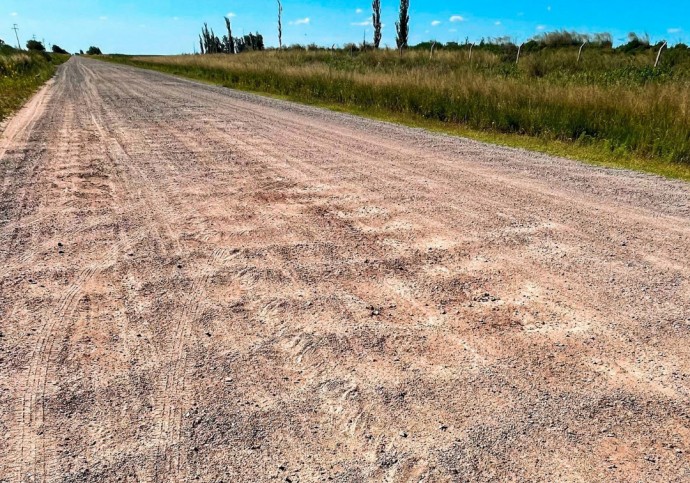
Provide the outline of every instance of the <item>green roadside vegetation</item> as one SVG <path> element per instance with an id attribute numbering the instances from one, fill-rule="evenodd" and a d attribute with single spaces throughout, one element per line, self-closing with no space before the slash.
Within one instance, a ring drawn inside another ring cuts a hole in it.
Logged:
<path id="1" fill-rule="evenodd" d="M 517 61 L 517 47 L 511 44 L 459 45 L 435 45 L 432 56 L 430 45 L 420 45 L 400 55 L 397 51 L 358 48 L 330 49 L 298 46 L 280 51 L 273 50 L 230 55 L 226 54 L 149 57 L 108 56 L 104 59 L 225 86 L 279 97 L 493 143 L 523 148 L 607 166 L 639 170 L 690 181 L 690 50 L 682 45 L 663 49 L 658 66 L 653 67 L 661 45 L 652 46 L 635 37 L 628 44 L 614 49 L 607 41 L 589 42 L 581 54 L 574 37 L 564 39 L 562 34 L 549 34 L 521 49 L 521 58 Z"/>
<path id="2" fill-rule="evenodd" d="M 0 122 L 8 116 L 22 106 L 25 101 L 42 85 L 53 76 L 58 66 L 69 59 L 69 55 L 63 54 L 48 53 L 41 51 L 20 51 L 7 45 L 0 45 Z"/>

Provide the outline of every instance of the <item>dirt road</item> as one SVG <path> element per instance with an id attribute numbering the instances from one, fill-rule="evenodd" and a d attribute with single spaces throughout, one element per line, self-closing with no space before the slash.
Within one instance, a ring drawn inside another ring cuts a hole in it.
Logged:
<path id="1" fill-rule="evenodd" d="M 609 170 L 329 112 L 77 57 L 7 125 L 0 141 L 0 481 L 507 481 L 688 481 L 690 476 L 690 185 L 640 174 Z"/>

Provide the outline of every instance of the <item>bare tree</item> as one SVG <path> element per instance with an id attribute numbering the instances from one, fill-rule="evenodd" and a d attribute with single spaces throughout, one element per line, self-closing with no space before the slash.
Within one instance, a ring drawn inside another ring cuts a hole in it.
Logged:
<path id="1" fill-rule="evenodd" d="M 397 38 L 396 39 L 397 46 L 401 53 L 403 49 L 408 48 L 409 24 L 409 0 L 400 0 L 399 19 L 396 23 Z"/>
<path id="2" fill-rule="evenodd" d="M 585 39 L 580 47 L 578 53 L 577 62 L 579 63 L 581 59 L 582 53 L 583 50 L 587 43 L 587 42 Z"/>
<path id="3" fill-rule="evenodd" d="M 660 48 L 656 57 L 656 62 L 655 60 L 654 66 L 655 68 L 658 67 L 658 66 L 662 51 L 667 45 L 667 43 L 668 42 L 664 41 Z"/>
<path id="4" fill-rule="evenodd" d="M 373 0 L 372 5 L 373 14 L 372 15 L 372 23 L 374 31 L 373 43 L 375 50 L 379 48 L 382 36 L 381 11 L 381 5 L 380 0 Z"/>
<path id="5" fill-rule="evenodd" d="M 278 31 L 279 49 L 283 50 L 282 49 L 282 5 L 281 0 L 277 0 L 278 6 Z"/>

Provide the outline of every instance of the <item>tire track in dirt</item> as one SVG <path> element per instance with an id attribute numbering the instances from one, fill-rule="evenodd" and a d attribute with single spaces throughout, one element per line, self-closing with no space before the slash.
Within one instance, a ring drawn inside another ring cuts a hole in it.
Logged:
<path id="1" fill-rule="evenodd" d="M 0 366 L 0 408 L 13 418 L 0 420 L 13 439 L 0 438 L 0 475 L 16 466 L 42 480 L 141 480 L 156 481 L 281 479 L 363 481 L 523 479 L 654 479 L 690 469 L 687 459 L 684 406 L 690 389 L 681 376 L 689 366 L 683 329 L 690 289 L 687 258 L 689 190 L 674 183 L 431 134 L 84 59 L 71 60 L 22 146 L 12 145 L 6 153 L 21 169 L 6 181 L 2 202 L 12 213 L 0 226 L 0 237 L 13 245 L 0 247 L 0 283 L 9 300 L 0 300 L 0 313 L 12 316 L 12 325 L 0 320 L 0 350 L 8 364 Z M 51 248 L 62 237 L 73 239 L 67 258 L 53 257 Z M 20 293 L 28 265 L 43 284 Z M 36 327 L 35 339 L 22 335 Z M 18 377 L 21 386 L 3 383 Z"/>
<path id="2" fill-rule="evenodd" d="M 187 404 L 187 387 L 188 359 L 195 322 L 204 305 L 203 288 L 215 271 L 227 259 L 228 251 L 217 247 L 212 253 L 206 269 L 202 271 L 200 278 L 193 277 L 191 287 L 178 301 L 175 314 L 170 321 L 174 328 L 171 336 L 172 346 L 166 357 L 169 362 L 164 365 L 169 368 L 162 379 L 162 385 L 155 408 L 156 419 L 160 419 L 156 447 L 156 462 L 154 476 L 156 480 L 169 477 L 176 478 L 183 474 L 183 455 L 180 446 L 184 408 Z M 172 219 L 181 224 L 188 220 L 204 218 L 197 210 L 174 201 L 175 186 L 172 179 L 156 172 L 147 175 L 124 146 L 146 146 L 154 142 L 165 142 L 166 128 L 162 127 L 155 140 L 129 135 L 123 139 L 118 132 L 123 122 L 104 110 L 101 114 L 107 121 L 97 121 L 104 142 L 111 144 L 111 149 L 122 164 L 137 172 L 131 176 L 144 182 L 138 188 L 139 195 L 147 199 L 146 206 L 154 208 L 156 223 L 164 227 L 163 231 L 168 233 L 175 242 L 175 257 L 183 260 L 187 255 L 178 237 L 173 234 Z M 166 168 L 166 160 L 148 160 L 147 166 L 155 167 L 157 171 Z M 203 241 L 207 241 L 210 235 L 202 233 L 198 234 Z M 89 78 L 93 75 L 86 70 L 83 75 Z M 117 90 L 128 87 L 118 86 Z M 185 169 L 179 164 L 177 169 Z"/>

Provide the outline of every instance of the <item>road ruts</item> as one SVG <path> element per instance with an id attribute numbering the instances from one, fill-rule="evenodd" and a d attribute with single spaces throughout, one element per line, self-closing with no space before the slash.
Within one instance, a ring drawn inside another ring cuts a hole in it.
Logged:
<path id="1" fill-rule="evenodd" d="M 396 126 L 84 58 L 74 58 L 4 127 L 0 148 L 0 482 L 48 481 L 686 481 L 690 476 L 690 189 L 687 184 Z"/>

